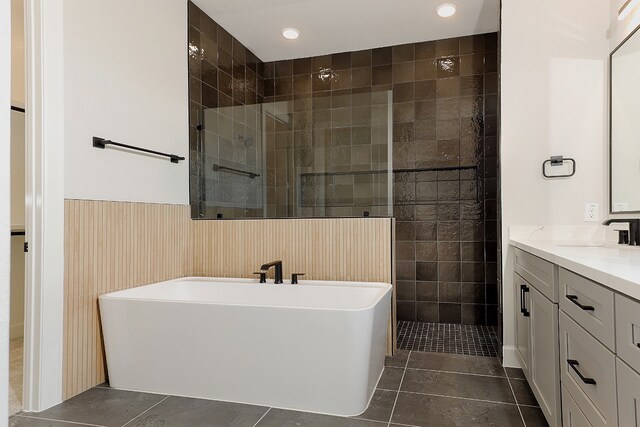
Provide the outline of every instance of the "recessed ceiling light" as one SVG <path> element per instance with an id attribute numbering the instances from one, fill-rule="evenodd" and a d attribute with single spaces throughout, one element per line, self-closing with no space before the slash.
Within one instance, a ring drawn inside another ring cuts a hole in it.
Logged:
<path id="1" fill-rule="evenodd" d="M 286 39 L 293 40 L 298 38 L 300 33 L 297 29 L 293 28 L 285 28 L 282 30 L 282 34 Z"/>
<path id="2" fill-rule="evenodd" d="M 450 3 L 445 3 L 437 7 L 437 13 L 440 17 L 447 18 L 453 16 L 456 12 L 456 7 L 454 4 Z"/>

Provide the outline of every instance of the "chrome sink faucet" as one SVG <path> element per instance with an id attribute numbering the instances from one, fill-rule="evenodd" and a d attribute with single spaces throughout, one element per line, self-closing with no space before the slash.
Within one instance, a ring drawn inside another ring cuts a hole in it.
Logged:
<path id="1" fill-rule="evenodd" d="M 260 283 L 266 283 L 266 274 L 271 267 L 275 267 L 275 277 L 274 284 L 283 284 L 283 274 L 282 261 L 278 260 L 263 264 L 260 268 L 260 272 L 254 274 L 260 274 Z"/>

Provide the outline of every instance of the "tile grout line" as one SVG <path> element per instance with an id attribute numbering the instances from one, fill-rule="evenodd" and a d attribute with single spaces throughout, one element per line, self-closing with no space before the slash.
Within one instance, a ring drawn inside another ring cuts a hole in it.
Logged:
<path id="1" fill-rule="evenodd" d="M 457 396 L 437 394 L 435 393 L 427 393 L 407 391 L 402 391 L 402 393 L 413 394 L 427 396 L 443 397 L 444 398 L 457 399 L 474 401 L 488 403 L 499 404 L 503 405 L 520 406 L 516 403 L 508 402 L 494 401 L 490 400 L 473 398 Z"/>
<path id="2" fill-rule="evenodd" d="M 521 410 L 520 405 L 518 405 L 518 401 L 512 386 L 509 378 L 507 378 L 508 380 L 509 386 L 512 392 L 514 400 L 516 403 L 517 408 L 520 415 L 523 426 L 526 427 L 526 423 L 524 419 L 524 417 Z M 506 374 L 506 370 L 505 368 L 505 372 Z"/>
<path id="3" fill-rule="evenodd" d="M 507 376 L 503 376 L 486 374 L 473 373 L 461 372 L 441 370 L 422 368 L 415 368 L 407 367 L 408 370 L 423 371 L 443 373 L 462 375 L 466 375 L 486 377 L 493 378 L 508 378 Z M 477 356 L 470 356 L 473 357 L 479 357 Z"/>
<path id="4" fill-rule="evenodd" d="M 270 411 L 272 408 L 273 407 L 269 407 L 266 411 L 254 425 L 253 427 L 256 427 Z"/>
<path id="5" fill-rule="evenodd" d="M 402 377 L 396 393 L 396 396 L 389 419 L 388 424 L 387 422 L 387 427 L 390 427 L 393 417 L 401 388 L 409 361 L 410 360 L 412 351 L 410 350 L 406 360 L 404 368 Z"/>
<path id="6" fill-rule="evenodd" d="M 27 415 L 21 414 L 23 415 L 15 415 L 14 418 L 26 418 L 36 420 L 52 421 L 60 423 L 61 422 L 79 425 L 83 426 L 100 427 L 107 427 L 105 426 L 96 424 L 84 423 L 74 421 L 64 420 L 60 420 L 51 418 L 37 417 Z"/>
<path id="7" fill-rule="evenodd" d="M 163 402 L 168 399 L 172 395 L 167 395 L 167 396 L 141 413 L 134 417 L 120 427 L 125 427 L 136 419 L 143 415 Z"/>

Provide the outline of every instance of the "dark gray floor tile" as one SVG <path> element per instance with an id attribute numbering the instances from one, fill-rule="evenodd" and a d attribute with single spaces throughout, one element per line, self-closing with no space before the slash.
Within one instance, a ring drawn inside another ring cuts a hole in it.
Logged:
<path id="1" fill-rule="evenodd" d="M 525 380 L 514 379 L 510 379 L 510 380 L 517 403 L 521 405 L 538 406 L 539 405 L 527 381 Z"/>
<path id="2" fill-rule="evenodd" d="M 377 386 L 378 389 L 394 390 L 398 390 L 401 382 L 404 369 L 400 368 L 390 367 L 385 367 L 385 368 Z"/>
<path id="3" fill-rule="evenodd" d="M 167 397 L 163 395 L 134 392 L 102 388 L 93 388 L 60 404 L 42 412 L 29 415 L 34 417 L 61 420 L 114 427 L 119 427 Z"/>
<path id="4" fill-rule="evenodd" d="M 478 399 L 498 402 L 515 403 L 507 378 L 439 372 L 422 370 L 407 369 L 402 384 L 401 391 L 406 391 L 439 395 L 453 397 L 458 397 Z"/>
<path id="5" fill-rule="evenodd" d="M 257 425 L 259 427 L 352 427 L 379 427 L 384 426 L 388 423 L 353 418 L 337 417 L 303 412 L 291 411 L 279 409 L 271 409 Z"/>
<path id="6" fill-rule="evenodd" d="M 525 427 L 547 427 L 549 426 L 544 415 L 540 409 L 534 407 L 520 406 L 520 409 L 525 422 Z"/>
<path id="7" fill-rule="evenodd" d="M 522 369 L 518 368 L 506 367 L 504 368 L 506 372 L 506 373 L 509 378 L 524 379 L 525 379 L 524 373 L 523 373 Z"/>
<path id="8" fill-rule="evenodd" d="M 376 390 L 366 411 L 355 418 L 359 418 L 371 420 L 388 422 L 391 415 L 397 394 L 395 391 L 381 390 Z"/>
<path id="9" fill-rule="evenodd" d="M 497 357 L 489 357 L 449 354 L 429 352 L 412 352 L 408 364 L 409 368 L 425 369 L 463 373 L 481 374 L 486 375 L 499 376 L 504 377 L 505 373 Z"/>
<path id="10" fill-rule="evenodd" d="M 259 406 L 227 402 L 171 396 L 127 425 L 127 427 L 157 427 L 162 426 L 166 427 L 195 426 L 222 427 L 239 427 L 252 426 L 267 412 L 268 408 Z"/>
<path id="11" fill-rule="evenodd" d="M 397 350 L 395 356 L 386 356 L 385 361 L 385 366 L 399 367 L 404 368 L 410 352 L 405 350 Z"/>
<path id="12" fill-rule="evenodd" d="M 405 424 L 428 427 L 436 426 L 441 427 L 460 427 L 464 426 L 475 427 L 515 427 L 522 426 L 520 414 L 516 405 L 476 401 L 472 400 L 406 393 L 400 391 L 392 419 L 393 423 Z"/>
<path id="13" fill-rule="evenodd" d="M 77 427 L 88 426 L 88 424 L 70 423 L 62 421 L 46 420 L 35 418 L 20 416 L 9 418 L 8 426 L 11 427 Z"/>

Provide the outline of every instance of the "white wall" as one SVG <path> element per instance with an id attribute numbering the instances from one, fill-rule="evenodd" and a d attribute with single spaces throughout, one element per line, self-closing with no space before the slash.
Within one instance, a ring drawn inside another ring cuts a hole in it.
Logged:
<path id="1" fill-rule="evenodd" d="M 504 281 L 503 286 L 505 363 L 514 363 L 509 354 L 513 341 L 513 305 L 511 255 L 508 250 L 508 227 L 514 225 L 555 225 L 583 223 L 584 204 L 590 202 L 600 203 L 601 212 L 606 212 L 606 105 L 609 13 L 610 5 L 603 0 L 539 0 L 535 2 L 524 2 L 517 0 L 502 0 L 501 61 L 501 159 Z M 576 158 L 577 170 L 573 178 L 561 180 L 544 180 L 541 175 L 541 163 L 554 154 Z"/>
<path id="2" fill-rule="evenodd" d="M 10 146 L 6 143 L 0 143 L 0 426 L 6 425 L 8 417 L 8 384 L 9 370 L 8 365 L 9 345 L 9 294 L 10 272 L 9 267 L 10 249 Z M 11 75 L 11 18 L 10 3 L 6 1 L 0 1 L 0 141 L 10 141 Z"/>
<path id="3" fill-rule="evenodd" d="M 11 191 L 11 230 L 25 230 L 25 113 L 15 111 L 11 111 L 11 166 L 10 179 Z M 11 30 L 11 105 L 25 108 L 25 58 L 24 17 L 24 0 L 12 0 L 11 19 L 12 23 Z M 22 336 L 24 331 L 25 257 L 23 246 L 25 240 L 24 236 L 11 236 L 10 291 L 10 339 Z"/>
<path id="4" fill-rule="evenodd" d="M 187 7 L 186 0 L 118 0 L 102 1 L 68 0 L 64 2 L 64 62 L 65 198 L 188 204 L 188 151 Z M 184 156 L 187 160 L 175 165 L 163 159 L 109 149 L 99 150 L 91 146 L 92 136 Z"/>
<path id="5" fill-rule="evenodd" d="M 11 77 L 12 83 L 11 102 L 12 106 L 25 107 L 25 60 L 24 15 L 24 0 L 11 0 L 12 27 L 11 28 Z"/>
<path id="6" fill-rule="evenodd" d="M 11 111 L 11 171 L 10 175 L 11 183 L 11 230 L 25 230 L 25 114 L 21 112 Z M 10 266 L 11 272 L 10 337 L 15 338 L 23 335 L 24 325 L 25 268 L 25 254 L 23 250 L 23 245 L 25 240 L 24 236 L 11 236 L 11 262 Z M 24 75 L 20 78 L 24 83 Z M 12 19 L 12 26 L 16 19 Z M 15 80 L 12 73 L 12 82 Z M 12 88 L 12 93 L 16 92 Z"/>
<path id="7" fill-rule="evenodd" d="M 11 111 L 11 223 L 12 229 L 24 229 L 25 223 L 25 113 L 15 111 Z"/>
<path id="8" fill-rule="evenodd" d="M 25 257 L 24 248 L 25 236 L 12 236 L 11 241 L 10 290 L 10 338 L 22 337 L 24 333 L 24 317 L 25 295 Z"/>

